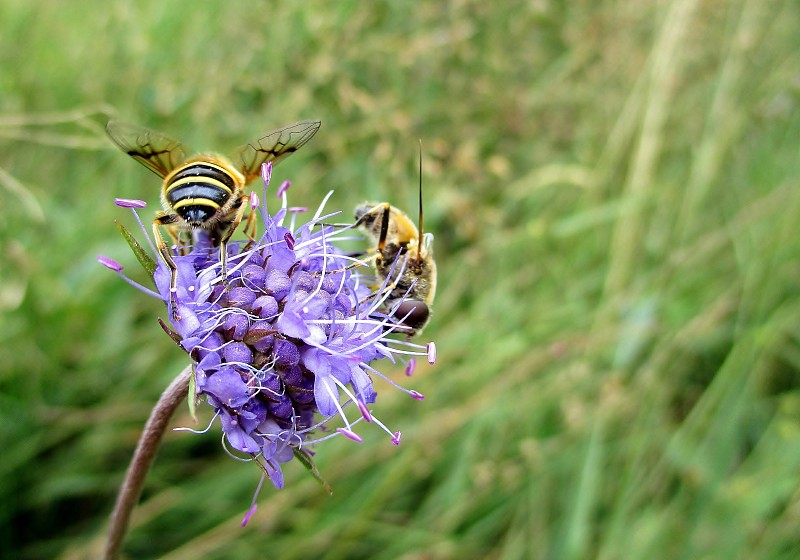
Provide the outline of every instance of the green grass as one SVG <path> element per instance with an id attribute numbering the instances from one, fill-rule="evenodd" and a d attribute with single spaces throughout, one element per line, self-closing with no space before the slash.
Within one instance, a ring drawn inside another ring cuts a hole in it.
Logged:
<path id="1" fill-rule="evenodd" d="M 166 132 L 200 148 L 227 149 L 301 118 L 320 118 L 324 126 L 311 143 L 276 170 L 276 179 L 292 178 L 292 203 L 312 206 L 333 187 L 331 206 L 348 211 L 364 199 L 385 200 L 411 211 L 415 204 L 417 138 L 423 138 L 427 229 L 435 233 L 439 286 L 434 319 L 425 334 L 439 345 L 438 364 L 421 370 L 409 385 L 428 396 L 420 404 L 379 385 L 379 416 L 405 435 L 399 449 L 368 429 L 360 447 L 342 438 L 318 447 L 317 464 L 335 490 L 330 497 L 296 464 L 286 468 L 287 489 L 262 491 L 259 511 L 245 530 L 238 526 L 259 476 L 256 468 L 230 460 L 221 450 L 217 430 L 205 436 L 167 434 L 124 548 L 127 558 L 555 558 L 722 558 L 792 559 L 800 555 L 800 37 L 800 5 L 791 0 L 743 1 L 358 3 L 84 2 L 80 5 L 8 0 L 0 5 L 0 417 L 0 558 L 95 558 L 119 483 L 150 406 L 187 360 L 155 323 L 164 310 L 94 263 L 98 252 L 116 258 L 141 279 L 133 258 L 112 222 L 129 216 L 112 205 L 114 196 L 158 198 L 158 181 L 103 139 L 104 111 Z M 186 408 L 173 424 L 192 425 Z"/>

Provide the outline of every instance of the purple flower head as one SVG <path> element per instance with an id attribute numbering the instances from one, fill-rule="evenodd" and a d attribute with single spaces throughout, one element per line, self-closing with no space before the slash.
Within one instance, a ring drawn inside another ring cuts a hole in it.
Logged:
<path id="1" fill-rule="evenodd" d="M 229 243 L 227 259 L 227 278 L 222 279 L 219 248 L 212 246 L 207 231 L 193 230 L 193 244 L 172 252 L 178 275 L 174 299 L 170 293 L 171 271 L 160 258 L 153 276 L 157 292 L 147 291 L 167 304 L 175 336 L 194 363 L 196 395 L 205 399 L 220 420 L 226 448 L 233 454 L 249 456 L 277 488 L 284 486 L 281 465 L 299 453 L 308 458 L 307 447 L 339 435 L 361 442 L 354 426 L 361 421 L 381 427 L 396 446 L 401 436 L 388 428 L 368 409 L 378 398 L 372 382 L 379 377 L 418 400 L 421 394 L 401 388 L 374 368 L 371 362 L 384 358 L 406 362 L 412 356 L 432 358 L 430 348 L 390 336 L 403 330 L 398 320 L 378 311 L 382 294 L 372 290 L 353 264 L 365 264 L 339 250 L 336 244 L 352 232 L 324 224 L 335 214 L 322 215 L 324 202 L 309 221 L 297 227 L 299 211 L 288 211 L 286 187 L 281 188 L 282 208 L 270 216 L 264 205 L 271 170 L 266 166 L 262 173 L 265 183 L 265 196 L 250 198 L 265 231 L 257 241 Z M 112 260 L 101 259 L 101 263 L 120 274 Z M 138 205 L 127 205 L 135 212 Z"/>

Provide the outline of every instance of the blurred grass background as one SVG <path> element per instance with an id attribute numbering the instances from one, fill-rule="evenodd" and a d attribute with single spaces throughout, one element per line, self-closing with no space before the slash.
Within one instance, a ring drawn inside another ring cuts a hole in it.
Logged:
<path id="1" fill-rule="evenodd" d="M 428 397 L 414 402 L 379 384 L 378 417 L 405 434 L 399 449 L 375 431 L 363 430 L 363 445 L 339 438 L 318 448 L 318 466 L 335 490 L 330 497 L 296 463 L 286 469 L 287 489 L 262 491 L 259 511 L 245 530 L 238 526 L 260 474 L 255 467 L 230 460 L 219 446 L 219 428 L 206 435 L 167 434 L 124 548 L 127 558 L 498 558 L 787 558 L 800 556 L 800 4 L 792 0 L 740 0 L 428 2 L 143 2 L 4 0 L 0 5 L 0 348 L 0 558 L 96 558 L 116 491 L 150 406 L 187 360 L 155 323 L 164 310 L 95 263 L 97 253 L 114 257 L 142 278 L 112 220 L 131 218 L 111 203 L 116 195 L 158 201 L 158 180 L 105 141 L 104 112 L 166 132 L 198 148 L 225 150 L 301 118 L 320 118 L 324 126 L 311 143 L 276 170 L 276 180 L 292 179 L 291 203 L 314 206 L 329 188 L 337 190 L 329 207 L 349 210 L 362 199 L 385 199 L 412 212 L 415 206 L 417 138 L 424 140 L 427 229 L 435 234 L 440 285 L 434 319 L 424 335 L 439 345 L 438 364 L 405 381 L 399 368 L 382 369 Z M 193 425 L 183 408 L 173 425 Z"/>

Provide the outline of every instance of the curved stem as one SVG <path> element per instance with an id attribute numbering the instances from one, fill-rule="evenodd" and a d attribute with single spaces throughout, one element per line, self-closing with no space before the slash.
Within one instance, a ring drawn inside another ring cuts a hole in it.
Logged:
<path id="1" fill-rule="evenodd" d="M 153 409 L 141 435 L 116 501 L 107 536 L 103 559 L 112 560 L 118 558 L 124 537 L 127 531 L 131 513 L 139 498 L 144 482 L 152 464 L 169 421 L 174 412 L 187 395 L 192 370 L 191 366 L 187 366 L 164 391 Z"/>

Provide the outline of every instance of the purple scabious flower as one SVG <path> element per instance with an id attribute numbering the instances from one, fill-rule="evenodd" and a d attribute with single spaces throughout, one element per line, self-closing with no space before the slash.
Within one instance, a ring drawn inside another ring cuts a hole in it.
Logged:
<path id="1" fill-rule="evenodd" d="M 433 343 L 423 346 L 390 335 L 404 333 L 400 320 L 380 310 L 386 288 L 372 289 L 359 271 L 365 264 L 335 246 L 351 234 L 350 229 L 325 225 L 335 214 L 322 215 L 325 200 L 311 219 L 297 226 L 303 208 L 288 208 L 286 192 L 288 182 L 281 186 L 282 206 L 273 216 L 251 195 L 251 204 L 265 231 L 257 240 L 229 243 L 227 278 L 222 278 L 219 248 L 212 246 L 207 231 L 194 230 L 192 244 L 174 249 L 173 258 L 178 270 L 175 296 L 170 295 L 171 271 L 160 258 L 153 276 L 157 292 L 140 288 L 165 302 L 171 319 L 171 335 L 189 355 L 194 365 L 195 396 L 205 398 L 220 420 L 226 449 L 234 456 L 256 462 L 276 487 L 283 488 L 282 464 L 299 455 L 307 463 L 310 446 L 340 434 L 358 443 L 362 441 L 353 427 L 362 420 L 377 425 L 398 445 L 401 432 L 393 432 L 375 417 L 370 409 L 377 396 L 372 380 L 380 378 L 420 401 L 423 395 L 402 388 L 382 375 L 371 363 L 383 358 L 408 364 L 407 373 L 414 370 L 414 356 L 425 356 L 431 364 L 436 357 Z M 100 263 L 121 275 L 122 266 L 102 256 Z M 264 201 L 271 174 L 271 164 L 264 165 Z M 141 207 L 136 201 L 118 200 L 118 205 L 135 209 Z"/>

